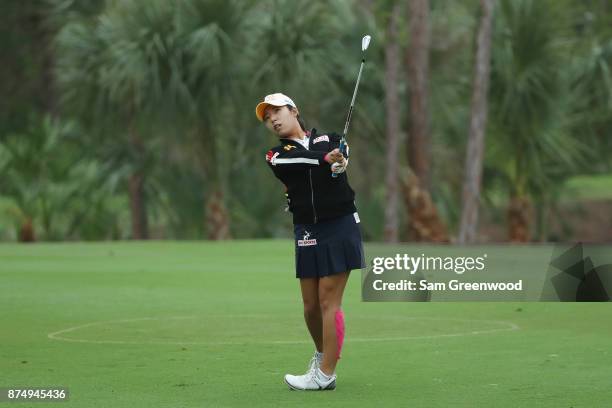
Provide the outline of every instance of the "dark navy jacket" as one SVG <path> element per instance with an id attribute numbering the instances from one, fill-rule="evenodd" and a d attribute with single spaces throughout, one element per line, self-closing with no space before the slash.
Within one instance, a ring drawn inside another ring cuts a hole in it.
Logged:
<path id="1" fill-rule="evenodd" d="M 337 133 L 326 133 L 318 135 L 315 128 L 311 130 L 309 141 L 309 149 L 304 148 L 299 142 L 289 139 L 280 139 L 280 145 L 269 150 L 266 156 L 266 161 L 278 179 L 286 186 L 288 198 L 289 209 L 293 214 L 293 224 L 314 224 L 356 212 L 354 201 L 355 196 L 354 192 L 348 183 L 346 172 L 335 178 L 331 175 L 330 164 L 324 160 L 325 155 L 332 150 L 339 147 L 340 137 Z"/>

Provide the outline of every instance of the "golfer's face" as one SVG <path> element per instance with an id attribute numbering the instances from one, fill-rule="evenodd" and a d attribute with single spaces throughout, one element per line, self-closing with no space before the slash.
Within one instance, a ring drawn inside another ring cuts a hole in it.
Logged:
<path id="1" fill-rule="evenodd" d="M 263 118 L 266 125 L 269 129 L 280 136 L 290 135 L 295 126 L 296 118 L 295 113 L 289 110 L 287 106 L 283 106 L 279 107 L 270 105 L 265 109 Z"/>

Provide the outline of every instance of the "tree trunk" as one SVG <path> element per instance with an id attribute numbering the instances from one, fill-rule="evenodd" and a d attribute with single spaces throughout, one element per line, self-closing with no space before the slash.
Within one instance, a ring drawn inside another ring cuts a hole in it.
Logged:
<path id="1" fill-rule="evenodd" d="M 408 144 L 408 163 L 415 173 L 422 187 L 429 191 L 430 187 L 430 137 L 428 104 L 429 94 L 428 85 L 430 40 L 429 27 L 429 0 L 409 0 L 409 20 L 410 42 L 406 55 L 407 61 L 410 96 L 410 110 Z"/>
<path id="2" fill-rule="evenodd" d="M 30 18 L 33 28 L 34 38 L 35 56 L 38 60 L 41 72 L 40 73 L 38 85 L 38 93 L 40 100 L 41 110 L 54 117 L 58 117 L 58 97 L 55 86 L 55 77 L 54 73 L 55 63 L 55 54 L 53 46 L 53 40 L 56 34 L 55 30 L 51 26 L 46 19 L 45 13 L 48 13 L 47 7 L 41 7 L 32 8 L 32 14 Z"/>
<path id="3" fill-rule="evenodd" d="M 482 14 L 477 39 L 477 45 L 473 87 L 470 126 L 466 158 L 463 191 L 463 201 L 458 242 L 462 244 L 475 242 L 478 223 L 478 217 L 485 138 L 485 133 L 487 121 L 487 99 L 490 71 L 490 61 L 494 0 L 481 0 Z"/>
<path id="4" fill-rule="evenodd" d="M 26 243 L 34 242 L 36 241 L 32 219 L 29 217 L 25 217 L 19 231 L 19 242 Z"/>
<path id="5" fill-rule="evenodd" d="M 442 221 L 439 216 L 428 191 L 422 187 L 416 175 L 410 171 L 402 175 L 402 187 L 405 205 L 412 216 L 408 223 L 408 232 L 412 240 L 417 241 L 445 243 L 449 241 L 448 233 Z"/>
<path id="6" fill-rule="evenodd" d="M 225 205 L 223 191 L 219 188 L 213 188 L 206 203 L 206 226 L 209 238 L 213 240 L 223 240 L 230 239 L 229 220 L 229 215 Z"/>
<path id="7" fill-rule="evenodd" d="M 129 179 L 129 189 L 130 205 L 132 225 L 132 239 L 139 240 L 148 239 L 148 227 L 144 189 L 144 175 L 140 172 L 134 172 Z"/>
<path id="8" fill-rule="evenodd" d="M 400 48 L 397 40 L 400 3 L 396 2 L 390 15 L 386 34 L 385 57 L 385 90 L 386 100 L 385 98 L 387 116 L 386 121 L 387 125 L 386 146 L 386 196 L 384 238 L 385 242 L 397 242 L 399 238 L 398 196 L 399 192 L 398 177 L 398 156 L 397 151 L 399 146 L 400 128 L 400 105 L 398 87 Z"/>
<path id="9" fill-rule="evenodd" d="M 509 238 L 511 242 L 528 242 L 530 239 L 530 218 L 531 207 L 529 199 L 525 196 L 513 195 L 510 200 L 510 204 L 508 210 L 508 218 Z"/>
<path id="10" fill-rule="evenodd" d="M 218 151 L 214 132 L 206 132 L 204 127 L 201 127 L 196 130 L 201 168 L 205 177 L 209 183 L 208 193 L 205 205 L 205 214 L 204 227 L 210 240 L 222 240 L 231 239 L 230 228 L 230 218 L 225 202 L 220 173 L 218 169 Z"/>
<path id="11" fill-rule="evenodd" d="M 149 239 L 148 223 L 145 190 L 145 174 L 141 164 L 145 153 L 143 143 L 134 126 L 130 126 L 130 143 L 136 157 L 135 164 L 136 168 L 129 178 L 129 194 L 131 215 L 132 231 L 132 239 L 139 240 Z"/>
<path id="12" fill-rule="evenodd" d="M 52 40 L 50 39 L 53 34 L 45 33 L 45 38 L 41 41 L 41 45 L 46 48 L 40 50 L 43 52 L 42 71 L 42 83 L 41 92 L 43 96 L 43 102 L 45 111 L 54 117 L 58 117 L 58 99 L 55 84 L 54 74 L 55 64 L 55 57 L 53 48 L 50 44 Z"/>
<path id="13" fill-rule="evenodd" d="M 538 199 L 534 201 L 535 213 L 535 237 L 538 242 L 547 242 L 549 234 L 549 217 L 552 211 L 552 197 L 548 194 L 545 193 L 538 196 Z"/>

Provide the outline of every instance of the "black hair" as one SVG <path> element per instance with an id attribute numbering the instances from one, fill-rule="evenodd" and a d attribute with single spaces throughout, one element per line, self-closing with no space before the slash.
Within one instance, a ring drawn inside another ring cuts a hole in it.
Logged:
<path id="1" fill-rule="evenodd" d="M 300 126 L 302 130 L 306 132 L 307 131 L 304 120 L 300 117 L 299 112 L 297 115 L 297 119 Z M 292 111 L 296 110 L 296 108 L 291 105 L 287 104 L 289 105 L 286 105 L 289 110 Z"/>

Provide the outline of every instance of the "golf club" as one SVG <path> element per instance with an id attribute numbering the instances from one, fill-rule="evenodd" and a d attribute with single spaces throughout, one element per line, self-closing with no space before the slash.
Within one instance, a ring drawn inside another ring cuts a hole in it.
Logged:
<path id="1" fill-rule="evenodd" d="M 340 142 L 339 149 L 342 154 L 346 156 L 346 137 L 352 114 L 359 85 L 362 72 L 365 62 L 365 52 L 369 46 L 371 38 L 371 35 L 366 35 L 362 38 L 361 47 L 363 55 L 355 87 L 350 106 L 342 137 Z M 339 175 L 333 172 L 331 177 L 336 177 Z"/>

